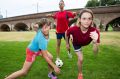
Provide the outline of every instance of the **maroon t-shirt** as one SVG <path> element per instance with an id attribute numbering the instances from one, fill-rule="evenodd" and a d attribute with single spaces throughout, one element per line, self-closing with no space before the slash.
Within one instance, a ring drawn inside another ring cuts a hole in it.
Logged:
<path id="1" fill-rule="evenodd" d="M 67 11 L 58 11 L 60 12 L 56 12 L 53 17 L 56 21 L 56 25 L 57 23 L 56 28 L 56 32 L 59 33 L 65 33 L 65 32 L 68 28 L 69 18 L 74 18 L 75 15 L 71 12 Z"/>
<path id="2" fill-rule="evenodd" d="M 92 32 L 96 30 L 96 31 L 98 34 L 98 38 L 97 42 L 100 43 L 100 35 L 99 31 L 95 28 L 93 27 L 89 27 L 88 31 L 86 33 L 82 33 L 81 29 L 79 28 L 81 27 L 76 26 L 70 27 L 67 31 L 67 35 L 69 38 L 71 34 L 73 37 L 73 45 L 76 46 L 84 46 L 89 44 L 92 40 L 90 36 L 90 32 Z"/>

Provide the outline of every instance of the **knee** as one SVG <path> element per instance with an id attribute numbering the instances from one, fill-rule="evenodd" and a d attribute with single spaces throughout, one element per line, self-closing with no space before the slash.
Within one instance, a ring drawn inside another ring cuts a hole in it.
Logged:
<path id="1" fill-rule="evenodd" d="M 83 59 L 82 58 L 78 58 L 78 61 L 81 65 L 83 61 Z"/>
<path id="2" fill-rule="evenodd" d="M 50 53 L 49 57 L 52 61 L 53 57 Z"/>
<path id="3" fill-rule="evenodd" d="M 22 74 L 23 76 L 27 75 L 28 71 L 27 70 L 23 70 L 22 68 L 21 72 L 22 70 Z"/>
<path id="4" fill-rule="evenodd" d="M 58 42 L 57 40 L 57 46 L 60 47 L 61 43 L 62 42 Z"/>
<path id="5" fill-rule="evenodd" d="M 60 43 L 57 43 L 57 47 L 60 47 Z"/>

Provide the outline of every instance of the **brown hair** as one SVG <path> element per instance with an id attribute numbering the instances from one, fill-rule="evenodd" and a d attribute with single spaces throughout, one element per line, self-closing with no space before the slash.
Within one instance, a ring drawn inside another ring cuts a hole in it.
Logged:
<path id="1" fill-rule="evenodd" d="M 64 2 L 64 0 L 60 0 L 60 2 Z"/>
<path id="2" fill-rule="evenodd" d="M 78 18 L 81 18 L 82 14 L 86 12 L 91 14 L 92 16 L 92 20 L 94 17 L 92 10 L 88 9 L 83 9 L 81 10 L 80 11 L 78 15 Z M 77 21 L 77 25 L 81 24 L 80 23 L 78 19 Z"/>
<path id="3" fill-rule="evenodd" d="M 62 0 L 60 0 L 59 5 L 61 1 L 62 2 L 64 3 L 64 1 Z"/>
<path id="4" fill-rule="evenodd" d="M 45 24 L 50 25 L 51 23 L 48 19 L 44 18 L 41 18 L 43 19 L 39 19 L 41 20 L 35 24 L 38 24 L 39 28 L 41 29 Z"/>

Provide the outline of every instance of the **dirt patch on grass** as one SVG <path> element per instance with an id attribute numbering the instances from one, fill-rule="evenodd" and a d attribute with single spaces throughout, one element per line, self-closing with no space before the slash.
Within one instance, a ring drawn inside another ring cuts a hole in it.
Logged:
<path id="1" fill-rule="evenodd" d="M 34 37 L 35 33 L 36 32 L 0 32 L 0 41 L 28 41 L 32 39 Z"/>
<path id="2" fill-rule="evenodd" d="M 101 44 L 114 45 L 120 46 L 120 32 L 101 32 Z"/>
<path id="3" fill-rule="evenodd" d="M 33 39 L 33 38 L 36 33 L 37 32 L 0 32 L 0 41 L 29 41 Z M 101 32 L 101 38 L 100 38 L 101 40 L 101 44 L 113 45 L 117 45 L 120 46 L 120 32 Z M 56 37 L 55 30 L 51 30 L 50 33 L 50 39 L 55 39 Z"/>
<path id="4" fill-rule="evenodd" d="M 0 32 L 0 41 L 28 41 L 32 40 L 34 36 L 36 33 L 37 32 L 30 32 L 26 31 L 28 32 Z M 55 39 L 56 38 L 55 31 L 56 30 L 51 30 L 50 33 L 50 37 L 51 39 Z"/>

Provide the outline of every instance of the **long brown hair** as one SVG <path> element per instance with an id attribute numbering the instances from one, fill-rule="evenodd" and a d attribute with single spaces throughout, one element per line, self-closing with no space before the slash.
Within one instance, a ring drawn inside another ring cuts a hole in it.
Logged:
<path id="1" fill-rule="evenodd" d="M 82 14 L 86 12 L 91 14 L 92 16 L 92 20 L 94 17 L 92 10 L 88 9 L 84 9 L 80 10 L 80 11 L 78 15 L 77 24 L 76 22 L 77 26 L 81 25 L 81 24 L 78 19 L 81 18 Z M 93 24 L 92 22 L 90 26 Z"/>

